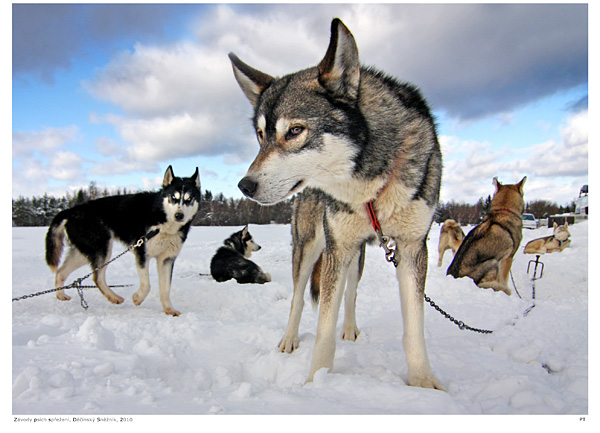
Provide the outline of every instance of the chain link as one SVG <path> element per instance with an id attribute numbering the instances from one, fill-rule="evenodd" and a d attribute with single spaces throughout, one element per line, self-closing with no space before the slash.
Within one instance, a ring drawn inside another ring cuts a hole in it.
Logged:
<path id="1" fill-rule="evenodd" d="M 463 322 L 456 319 L 447 313 L 442 309 L 430 298 L 424 293 L 424 298 L 426 302 L 427 302 L 435 309 L 446 318 L 458 326 L 462 330 L 467 330 L 479 333 L 486 334 L 490 334 L 494 331 L 484 329 L 474 328 L 468 325 Z"/>

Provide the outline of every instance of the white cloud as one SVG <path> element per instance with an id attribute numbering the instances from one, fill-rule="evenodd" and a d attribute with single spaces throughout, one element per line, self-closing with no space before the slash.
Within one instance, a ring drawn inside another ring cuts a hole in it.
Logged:
<path id="1" fill-rule="evenodd" d="M 57 151 L 51 158 L 49 164 L 49 172 L 52 177 L 58 180 L 73 180 L 81 178 L 81 165 L 83 160 L 80 156 L 73 152 L 67 151 Z"/>
<path id="2" fill-rule="evenodd" d="M 576 177 L 587 176 L 588 172 L 588 110 L 567 117 L 566 123 L 559 128 L 562 140 L 558 141 L 550 141 L 533 146 L 529 150 L 529 155 L 526 159 L 515 163 L 534 175 L 540 177 L 549 177 L 554 178 L 567 176 Z"/>
<path id="3" fill-rule="evenodd" d="M 76 140 L 79 132 L 78 126 L 71 125 L 60 128 L 55 128 L 47 127 L 38 131 L 14 131 L 12 139 L 13 157 L 29 157 L 35 152 L 47 155 L 55 151 L 60 148 L 65 144 Z"/>
<path id="4" fill-rule="evenodd" d="M 464 141 L 454 136 L 439 136 L 444 156 L 444 167 L 441 199 L 445 201 L 452 200 L 473 203 L 480 198 L 493 194 L 492 179 L 497 176 L 504 183 L 518 182 L 524 175 L 528 177 L 525 189 L 527 197 L 547 200 L 561 204 L 570 203 L 582 184 L 587 183 L 588 169 L 588 112 L 586 110 L 566 118 L 559 130 L 562 139 L 558 141 L 548 141 L 518 151 L 507 148 L 498 148 L 486 142 Z"/>

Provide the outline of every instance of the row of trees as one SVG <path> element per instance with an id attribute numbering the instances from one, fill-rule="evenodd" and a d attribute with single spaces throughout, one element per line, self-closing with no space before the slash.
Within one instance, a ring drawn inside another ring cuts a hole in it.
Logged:
<path id="1" fill-rule="evenodd" d="M 293 203 L 293 198 L 272 206 L 262 206 L 252 200 L 227 198 L 221 193 L 214 196 L 210 190 L 204 190 L 200 210 L 192 224 L 207 226 L 215 225 L 236 226 L 247 224 L 266 224 L 271 223 L 286 224 L 291 222 Z M 111 194 L 107 189 L 101 190 L 92 182 L 87 189 L 80 189 L 74 194 L 67 194 L 59 199 L 46 194 L 40 197 L 27 198 L 21 197 L 12 200 L 12 218 L 13 226 L 48 226 L 55 215 L 62 210 L 84 202 Z M 458 203 L 454 201 L 446 202 L 440 202 L 435 217 L 435 222 L 442 223 L 448 219 L 453 219 L 463 225 L 480 223 L 481 219 L 489 210 L 491 197 L 482 198 L 475 204 Z M 532 213 L 539 218 L 574 211 L 574 203 L 565 207 L 543 200 L 526 202 L 526 212 Z M 128 194 L 128 190 L 117 190 L 113 195 Z"/>

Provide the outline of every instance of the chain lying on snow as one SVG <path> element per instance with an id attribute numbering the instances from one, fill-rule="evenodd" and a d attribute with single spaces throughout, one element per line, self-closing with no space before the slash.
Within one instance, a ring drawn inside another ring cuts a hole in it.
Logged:
<path id="1" fill-rule="evenodd" d="M 429 297 L 424 292 L 424 299 L 435 309 L 446 318 L 458 326 L 462 330 L 467 330 L 484 334 L 490 334 L 494 331 L 471 327 L 463 322 L 456 319 L 441 308 Z M 392 245 L 392 241 L 389 236 L 386 236 L 381 233 L 381 230 L 376 230 L 380 245 L 385 251 L 386 260 L 391 263 L 397 268 L 398 264 L 398 260 L 395 255 L 396 249 Z"/>
<path id="2" fill-rule="evenodd" d="M 76 288 L 80 299 L 81 307 L 87 310 L 88 305 L 83 296 L 83 289 L 94 288 L 97 286 L 85 286 L 80 283 L 88 278 L 96 272 L 102 269 L 118 259 L 127 253 L 143 245 L 147 241 L 160 232 L 157 228 L 156 230 L 150 231 L 139 239 L 136 243 L 131 245 L 125 250 L 113 258 L 86 275 L 77 279 L 69 285 L 22 296 L 21 297 L 13 298 L 12 301 L 18 301 L 66 289 Z M 108 286 L 111 288 L 128 287 L 133 286 L 130 284 L 125 285 L 114 285 Z"/>

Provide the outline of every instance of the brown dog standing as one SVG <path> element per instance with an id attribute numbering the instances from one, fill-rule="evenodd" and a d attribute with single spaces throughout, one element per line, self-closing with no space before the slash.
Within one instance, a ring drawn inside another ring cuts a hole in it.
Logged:
<path id="1" fill-rule="evenodd" d="M 438 267 L 441 267 L 443 262 L 443 257 L 446 250 L 451 249 L 455 255 L 464 238 L 464 233 L 457 222 L 452 219 L 447 219 L 444 223 L 440 230 L 440 235 L 438 249 L 439 254 Z"/>

